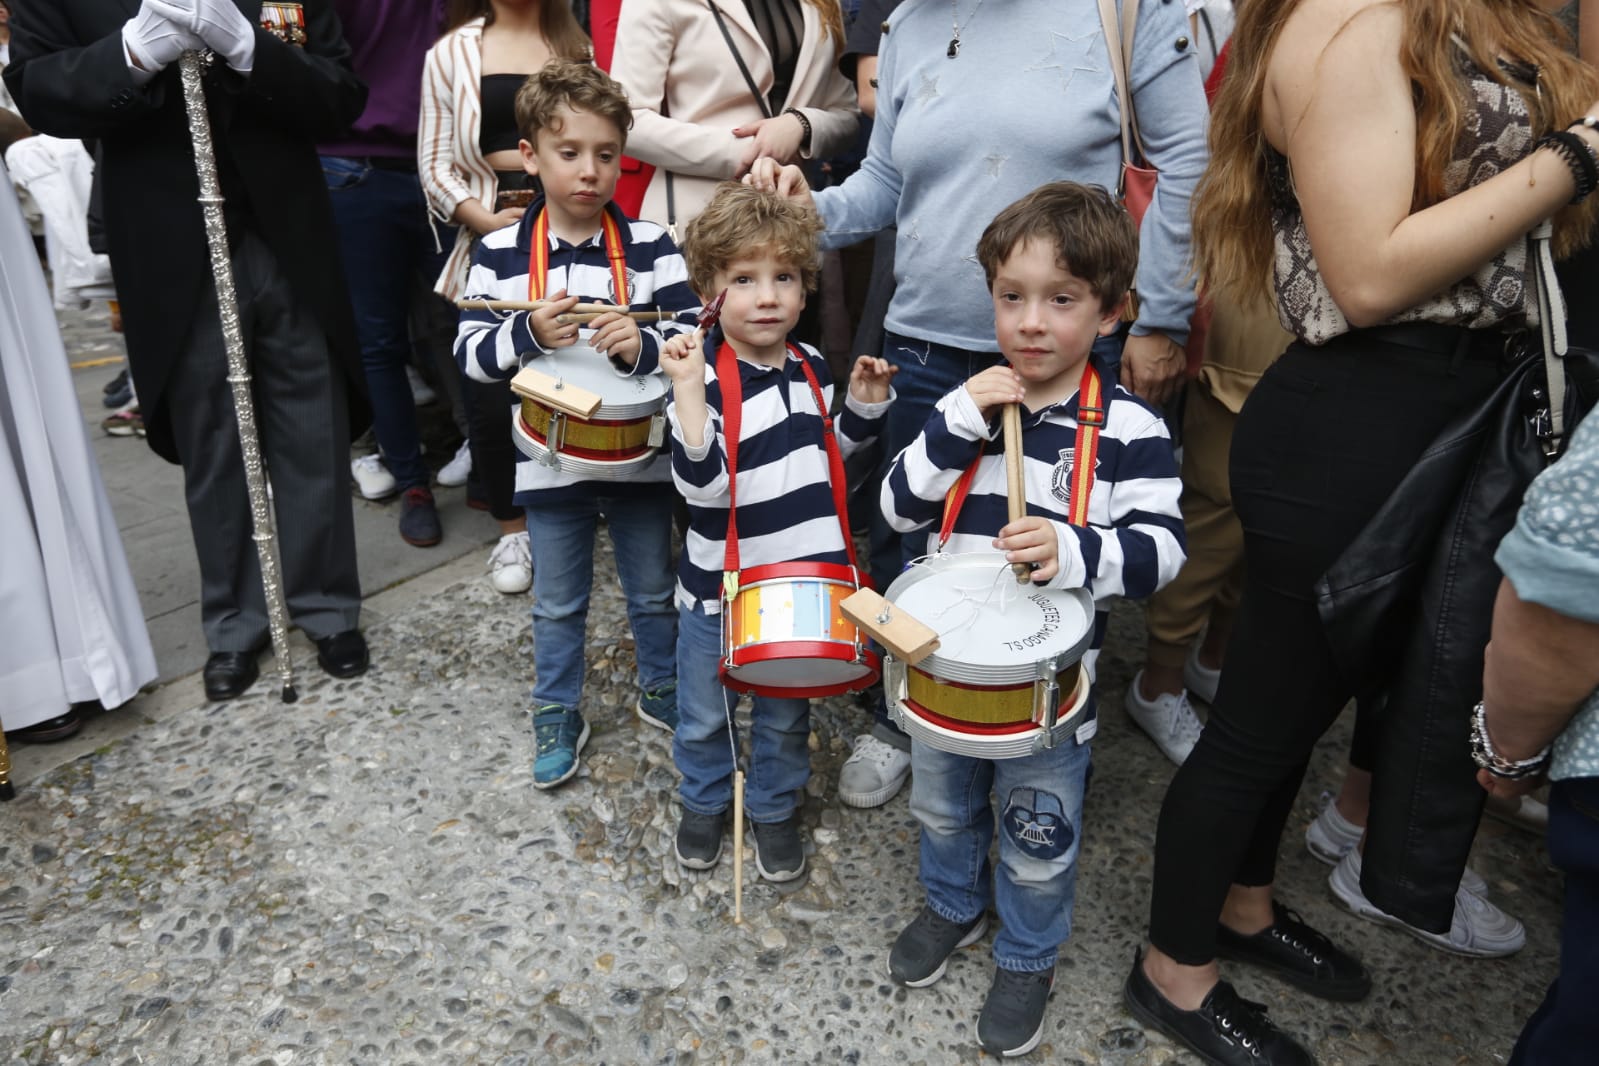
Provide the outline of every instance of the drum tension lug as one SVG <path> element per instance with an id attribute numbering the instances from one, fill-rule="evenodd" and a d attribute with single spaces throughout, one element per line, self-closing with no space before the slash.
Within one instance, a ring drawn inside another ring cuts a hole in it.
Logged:
<path id="1" fill-rule="evenodd" d="M 664 444 L 666 419 L 664 414 L 658 413 L 651 417 L 647 441 L 647 447 L 658 448 Z"/>
<path id="2" fill-rule="evenodd" d="M 1034 687 L 1035 698 L 1034 719 L 1041 727 L 1040 745 L 1044 748 L 1053 748 L 1057 742 L 1054 733 L 1058 721 L 1059 701 L 1059 687 L 1057 679 L 1061 664 L 1059 656 L 1052 656 L 1036 662 L 1037 680 Z"/>
<path id="3" fill-rule="evenodd" d="M 552 469 L 559 468 L 559 461 L 558 454 L 564 442 L 564 434 L 567 423 L 566 415 L 558 410 L 552 410 L 546 432 L 546 447 L 542 462 Z"/>

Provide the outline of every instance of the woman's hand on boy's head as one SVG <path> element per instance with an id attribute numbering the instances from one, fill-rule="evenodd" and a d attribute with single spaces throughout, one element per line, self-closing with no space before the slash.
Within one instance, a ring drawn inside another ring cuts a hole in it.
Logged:
<path id="1" fill-rule="evenodd" d="M 641 353 L 642 345 L 640 330 L 637 321 L 630 317 L 619 313 L 606 313 L 589 323 L 593 331 L 588 342 L 597 352 L 620 359 L 630 367 L 635 365 Z"/>
<path id="2" fill-rule="evenodd" d="M 863 355 L 858 357 L 851 371 L 849 385 L 851 395 L 859 402 L 870 404 L 886 402 L 890 397 L 891 380 L 899 369 L 882 358 Z"/>
<path id="3" fill-rule="evenodd" d="M 814 201 L 802 170 L 796 165 L 783 165 L 776 159 L 767 156 L 756 159 L 749 172 L 743 179 L 744 183 L 765 191 L 773 191 L 786 198 L 797 201 L 814 209 Z"/>
<path id="4" fill-rule="evenodd" d="M 564 324 L 558 321 L 559 316 L 572 312 L 579 302 L 576 296 L 568 296 L 563 288 L 546 298 L 544 305 L 530 312 L 530 326 L 535 340 L 543 348 L 548 350 L 573 344 L 577 341 L 579 328 L 575 323 Z"/>
<path id="5" fill-rule="evenodd" d="M 1007 365 L 997 365 L 981 372 L 969 379 L 964 387 L 978 408 L 980 415 L 985 421 L 992 418 L 999 408 L 1008 403 L 1021 403 L 1025 396 L 1025 389 L 1020 375 Z"/>
<path id="6" fill-rule="evenodd" d="M 692 333 L 678 333 L 669 338 L 661 348 L 659 360 L 662 372 L 675 383 L 698 381 L 703 382 L 706 365 L 700 340 L 697 331 Z"/>
<path id="7" fill-rule="evenodd" d="M 1059 547 L 1055 525 L 1043 516 L 1030 515 L 1009 523 L 999 531 L 999 536 L 993 542 L 993 547 L 1005 553 L 1006 562 L 1037 564 L 1032 576 L 1034 584 L 1046 584 L 1059 573 Z"/>

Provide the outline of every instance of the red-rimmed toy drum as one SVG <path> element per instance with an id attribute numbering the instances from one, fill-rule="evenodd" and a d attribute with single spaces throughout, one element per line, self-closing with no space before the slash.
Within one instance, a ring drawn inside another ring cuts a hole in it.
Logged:
<path id="1" fill-rule="evenodd" d="M 859 572 L 847 565 L 797 562 L 750 567 L 739 572 L 738 586 L 723 602 L 723 660 L 720 672 L 725 685 L 738 691 L 781 697 L 818 697 L 864 690 L 880 677 L 881 660 L 855 625 L 844 617 L 839 605 L 860 587 Z"/>

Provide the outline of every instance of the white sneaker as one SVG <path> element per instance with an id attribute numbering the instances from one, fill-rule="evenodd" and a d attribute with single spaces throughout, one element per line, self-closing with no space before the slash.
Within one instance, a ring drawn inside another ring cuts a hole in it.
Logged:
<path id="1" fill-rule="evenodd" d="M 899 791 L 910 774 L 911 764 L 910 754 L 869 734 L 857 736 L 853 751 L 841 769 L 839 784 L 839 799 L 846 805 L 859 808 L 871 808 L 883 805 Z"/>
<path id="2" fill-rule="evenodd" d="M 436 479 L 441 486 L 457 487 L 466 483 L 472 471 L 472 460 L 469 442 L 464 441 L 453 458 L 439 469 Z"/>
<path id="3" fill-rule="evenodd" d="M 1220 668 L 1207 668 L 1199 662 L 1200 643 L 1196 643 L 1191 647 L 1184 665 L 1184 684 L 1189 693 L 1208 704 L 1214 703 L 1221 672 Z"/>
<path id="4" fill-rule="evenodd" d="M 1454 912 L 1450 930 L 1447 934 L 1432 933 L 1413 926 L 1381 910 L 1364 896 L 1360 883 L 1362 857 L 1358 849 L 1351 849 L 1329 875 L 1329 885 L 1336 898 L 1355 915 L 1382 924 L 1394 926 L 1441 950 L 1464 956 L 1487 958 L 1508 956 L 1520 950 L 1526 944 L 1523 925 L 1479 894 L 1466 888 L 1464 882 L 1456 891 Z"/>
<path id="5" fill-rule="evenodd" d="M 1364 833 L 1364 827 L 1351 822 L 1343 817 L 1331 795 L 1323 793 L 1323 810 L 1306 830 L 1306 847 L 1313 857 L 1329 865 L 1337 866 L 1344 856 L 1354 850 Z M 1486 897 L 1488 889 L 1485 879 L 1468 865 L 1462 872 L 1460 887 L 1478 896 Z"/>
<path id="6" fill-rule="evenodd" d="M 396 480 L 383 463 L 380 454 L 374 453 L 352 460 L 350 468 L 352 476 L 362 496 L 370 500 L 382 499 L 392 495 L 399 489 Z"/>
<path id="7" fill-rule="evenodd" d="M 1153 700 L 1147 700 L 1139 694 L 1140 671 L 1128 685 L 1124 699 L 1124 706 L 1129 716 L 1157 745 L 1166 757 L 1178 766 L 1184 762 L 1198 740 L 1203 727 L 1193 709 L 1186 691 L 1175 695 L 1162 693 Z"/>
<path id="8" fill-rule="evenodd" d="M 414 403 L 418 406 L 427 406 L 437 401 L 437 394 L 421 376 L 414 367 L 407 365 L 406 371 Z"/>
<path id="9" fill-rule="evenodd" d="M 529 534 L 524 532 L 503 535 L 489 557 L 488 565 L 491 583 L 496 590 L 505 594 L 525 593 L 531 587 L 532 575 Z"/>

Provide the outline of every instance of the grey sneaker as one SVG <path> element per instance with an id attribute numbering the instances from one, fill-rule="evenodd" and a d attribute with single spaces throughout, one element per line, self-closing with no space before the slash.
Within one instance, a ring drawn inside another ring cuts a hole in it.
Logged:
<path id="1" fill-rule="evenodd" d="M 1124 706 L 1131 720 L 1153 740 L 1165 756 L 1176 765 L 1182 765 L 1198 740 L 1203 727 L 1191 705 L 1186 691 L 1176 695 L 1162 693 L 1152 700 L 1146 699 L 1139 693 L 1140 671 L 1128 685 L 1124 698 Z"/>
<path id="2" fill-rule="evenodd" d="M 1451 927 L 1446 934 L 1433 933 L 1411 925 L 1383 911 L 1367 899 L 1360 885 L 1362 858 L 1360 851 L 1356 849 L 1348 852 L 1329 876 L 1329 885 L 1337 900 L 1356 915 L 1378 923 L 1394 926 L 1443 951 L 1470 957 L 1489 958 L 1505 957 L 1518 951 L 1526 944 L 1523 924 L 1486 899 L 1462 886 L 1457 889 Z"/>
<path id="3" fill-rule="evenodd" d="M 712 815 L 701 814 L 683 809 L 676 834 L 675 848 L 677 860 L 684 867 L 697 870 L 708 869 L 716 865 L 722 852 L 724 827 L 726 819 L 725 812 Z"/>
<path id="4" fill-rule="evenodd" d="M 755 840 L 756 864 L 760 876 L 766 880 L 779 883 L 794 880 L 805 872 L 806 860 L 799 830 L 799 817 L 796 813 L 780 823 L 753 823 Z"/>
<path id="5" fill-rule="evenodd" d="M 924 904 L 918 915 L 897 937 L 889 955 L 888 968 L 891 979 L 905 987 L 920 988 L 933 984 L 941 978 L 954 951 L 973 944 L 983 936 L 987 927 L 986 911 L 965 924 L 949 921 Z"/>
<path id="6" fill-rule="evenodd" d="M 859 808 L 873 808 L 883 805 L 899 791 L 910 774 L 911 764 L 910 754 L 867 733 L 857 737 L 854 750 L 841 769 L 839 783 L 839 799 L 846 805 Z"/>
<path id="7" fill-rule="evenodd" d="M 978 1019 L 978 1040 L 985 1050 L 1003 1057 L 1019 1057 L 1032 1051 L 1041 1040 L 1045 1010 L 1054 979 L 1054 969 L 1037 972 L 1017 972 L 998 968 Z"/>
<path id="8" fill-rule="evenodd" d="M 672 681 L 656 689 L 643 692 L 636 706 L 636 713 L 640 721 L 671 733 L 675 732 L 679 721 L 676 692 L 676 682 Z"/>

